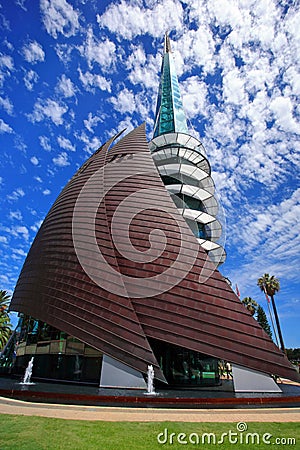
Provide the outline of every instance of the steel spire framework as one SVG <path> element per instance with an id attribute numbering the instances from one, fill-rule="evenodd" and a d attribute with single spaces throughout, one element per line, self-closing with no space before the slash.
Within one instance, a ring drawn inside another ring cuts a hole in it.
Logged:
<path id="1" fill-rule="evenodd" d="M 177 132 L 188 133 L 188 129 L 185 115 L 182 103 L 177 76 L 176 74 L 174 62 L 171 50 L 171 46 L 169 37 L 166 33 L 165 37 L 164 48 L 164 52 L 161 71 L 161 77 L 157 102 L 155 123 L 153 135 L 155 137 L 165 133 Z"/>
<path id="2" fill-rule="evenodd" d="M 204 147 L 199 140 L 190 135 L 182 103 L 169 37 L 166 33 L 164 44 L 164 52 L 161 70 L 161 77 L 158 96 L 153 137 L 150 147 L 155 163 L 165 185 L 178 208 L 202 246 L 209 254 L 210 258 L 218 265 L 225 261 L 225 251 L 220 243 L 222 235 L 222 226 L 220 217 L 220 209 L 216 199 L 214 182 L 210 175 L 211 171 Z"/>

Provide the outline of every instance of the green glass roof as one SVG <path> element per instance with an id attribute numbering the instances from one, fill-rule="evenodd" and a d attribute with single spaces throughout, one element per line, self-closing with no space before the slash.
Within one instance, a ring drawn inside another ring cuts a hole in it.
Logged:
<path id="1" fill-rule="evenodd" d="M 176 74 L 174 62 L 171 51 L 170 41 L 167 33 L 165 37 L 164 53 L 161 71 L 161 76 L 156 111 L 153 138 L 166 133 L 177 132 L 188 133 L 186 118 L 184 112 L 179 88 L 178 79 Z"/>

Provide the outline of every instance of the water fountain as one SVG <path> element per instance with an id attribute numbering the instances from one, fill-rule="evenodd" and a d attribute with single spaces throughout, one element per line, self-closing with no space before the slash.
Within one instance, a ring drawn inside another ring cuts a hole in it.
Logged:
<path id="1" fill-rule="evenodd" d="M 154 382 L 154 370 L 152 365 L 148 365 L 147 378 L 147 393 L 146 391 L 145 395 L 157 395 L 159 394 L 155 392 L 154 385 L 153 380 Z"/>
<path id="2" fill-rule="evenodd" d="M 32 371 L 34 358 L 35 357 L 32 357 L 29 362 L 24 375 L 23 380 L 20 384 L 25 385 L 32 385 L 36 383 L 31 382 Z"/>

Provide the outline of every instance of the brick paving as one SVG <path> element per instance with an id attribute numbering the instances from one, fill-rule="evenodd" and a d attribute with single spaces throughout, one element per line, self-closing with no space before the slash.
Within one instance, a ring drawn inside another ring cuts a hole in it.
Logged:
<path id="1" fill-rule="evenodd" d="M 292 408 L 226 409 L 203 409 L 199 410 L 191 409 L 165 409 L 143 408 L 107 407 L 97 406 L 67 405 L 25 402 L 18 400 L 0 397 L 0 413 L 5 414 L 11 414 L 31 416 L 39 416 L 53 418 L 58 418 L 75 420 L 104 421 L 161 422 L 165 421 L 184 422 L 293 422 L 300 422 L 300 407 Z"/>

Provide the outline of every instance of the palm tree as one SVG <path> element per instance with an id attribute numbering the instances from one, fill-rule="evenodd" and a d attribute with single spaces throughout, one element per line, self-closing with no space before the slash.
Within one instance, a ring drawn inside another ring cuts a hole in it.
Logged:
<path id="1" fill-rule="evenodd" d="M 258 304 L 255 300 L 250 297 L 246 297 L 241 301 L 251 314 L 253 316 L 256 312 L 259 305 Z"/>
<path id="2" fill-rule="evenodd" d="M 0 290 L 0 350 L 3 348 L 9 339 L 12 332 L 11 329 L 11 325 L 9 316 L 7 312 L 10 300 L 10 296 L 7 291 L 3 290 Z"/>
<path id="3" fill-rule="evenodd" d="M 279 281 L 275 276 L 271 276 L 268 274 L 264 274 L 263 276 L 259 278 L 257 284 L 264 293 L 268 296 L 270 296 L 274 313 L 280 343 L 281 347 L 281 348 L 285 353 L 285 349 L 279 321 L 277 310 L 275 303 L 274 296 L 279 290 L 280 289 L 280 285 Z"/>
<path id="4" fill-rule="evenodd" d="M 9 305 L 10 301 L 10 296 L 7 291 L 3 290 L 0 290 L 0 315 L 2 315 L 2 313 L 5 313 Z"/>
<path id="5" fill-rule="evenodd" d="M 10 320 L 8 314 L 7 317 L 1 315 L 0 318 L 0 351 L 4 348 L 10 337 L 12 333 Z"/>

